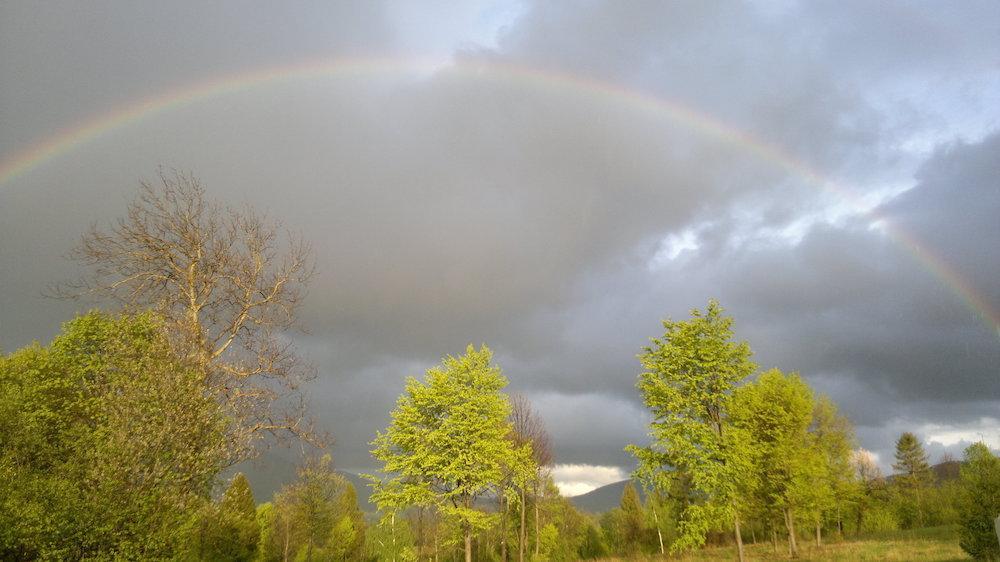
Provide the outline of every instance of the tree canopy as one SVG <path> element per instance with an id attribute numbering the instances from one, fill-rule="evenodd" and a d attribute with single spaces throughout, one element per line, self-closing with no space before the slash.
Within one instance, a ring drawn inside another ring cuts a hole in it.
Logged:
<path id="1" fill-rule="evenodd" d="M 491 527 L 494 517 L 475 508 L 475 500 L 492 489 L 504 479 L 504 467 L 530 460 L 530 445 L 515 446 L 510 438 L 512 428 L 509 419 L 511 407 L 507 397 L 502 391 L 508 382 L 492 362 L 492 351 L 484 345 L 478 350 L 470 345 L 463 356 L 445 358 L 439 366 L 429 369 L 423 382 L 411 377 L 391 416 L 391 423 L 384 433 L 380 432 L 373 442 L 372 455 L 382 463 L 387 479 L 375 479 L 375 491 L 372 497 L 381 510 L 394 511 L 410 506 L 432 507 L 461 529 L 464 537 L 467 560 L 471 560 L 471 538 L 473 531 Z"/>

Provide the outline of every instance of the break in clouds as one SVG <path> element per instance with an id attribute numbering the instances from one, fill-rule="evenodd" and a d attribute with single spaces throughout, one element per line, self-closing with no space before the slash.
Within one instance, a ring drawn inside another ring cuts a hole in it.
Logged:
<path id="1" fill-rule="evenodd" d="M 714 296 L 722 302 L 761 366 L 799 372 L 816 388 L 832 396 L 857 425 L 860 442 L 888 466 L 894 439 L 905 429 L 918 432 L 935 456 L 980 438 L 1000 446 L 1000 344 L 996 312 L 1000 307 L 1000 12 L 994 2 L 922 7 L 903 3 L 504 3 L 481 1 L 456 11 L 442 5 L 418 10 L 395 3 L 311 4 L 292 9 L 238 4 L 136 6 L 114 3 L 0 7 L 0 160 L 121 106 L 224 76 L 337 57 L 397 59 L 382 68 L 277 80 L 182 104 L 107 130 L 0 184 L 0 343 L 7 352 L 36 339 L 47 341 L 80 305 L 42 299 L 41 288 L 76 272 L 63 256 L 87 225 L 119 216 L 141 178 L 151 178 L 159 165 L 194 171 L 217 199 L 261 208 L 313 242 L 319 268 L 302 315 L 307 333 L 290 335 L 318 370 L 310 395 L 316 417 L 336 438 L 336 463 L 347 470 L 371 470 L 368 443 L 383 426 L 405 380 L 473 342 L 493 346 L 513 390 L 527 394 L 549 425 L 564 490 L 584 491 L 632 469 L 622 446 L 644 440 L 647 415 L 634 388 L 641 349 L 667 316 L 679 319 Z M 975 294 L 980 304 L 972 307 L 950 275 Z M 951 273 L 943 277 L 926 264 L 929 255 Z M 713 122 L 740 133 L 720 135 Z"/>

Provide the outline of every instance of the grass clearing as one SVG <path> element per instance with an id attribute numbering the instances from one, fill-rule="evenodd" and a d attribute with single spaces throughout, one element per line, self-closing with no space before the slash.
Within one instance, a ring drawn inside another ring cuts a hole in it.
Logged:
<path id="1" fill-rule="evenodd" d="M 799 557 L 794 560 L 842 562 L 855 561 L 924 561 L 946 562 L 970 560 L 969 556 L 958 546 L 958 526 L 939 527 L 884 533 L 830 542 L 818 547 L 812 542 L 801 541 Z M 722 561 L 732 561 L 737 559 L 735 546 L 711 547 L 681 556 L 651 557 L 638 560 Z M 779 542 L 777 552 L 769 542 L 745 545 L 745 552 L 748 560 L 793 560 L 788 554 L 787 543 Z M 613 558 L 603 562 L 625 561 Z"/>

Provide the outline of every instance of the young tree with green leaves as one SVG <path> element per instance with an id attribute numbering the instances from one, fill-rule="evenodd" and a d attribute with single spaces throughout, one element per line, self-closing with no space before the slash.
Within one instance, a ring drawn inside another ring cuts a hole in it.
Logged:
<path id="1" fill-rule="evenodd" d="M 492 352 L 485 345 L 477 350 L 471 344 L 462 356 L 444 358 L 441 365 L 428 370 L 423 382 L 411 377 L 391 416 L 392 421 L 384 433 L 379 433 L 373 443 L 372 455 L 383 463 L 383 471 L 389 476 L 384 479 L 369 477 L 374 483 L 373 499 L 382 511 L 395 512 L 410 506 L 433 506 L 444 518 L 459 527 L 463 534 L 466 562 L 472 561 L 472 539 L 474 532 L 490 528 L 495 517 L 475 508 L 475 501 L 498 485 L 504 479 L 504 469 L 518 460 L 530 457 L 530 446 L 515 447 L 511 441 L 510 404 L 503 390 L 507 383 L 499 368 L 492 363 Z"/>
<path id="2" fill-rule="evenodd" d="M 261 546 L 269 551 L 279 550 L 281 559 L 322 560 L 342 555 L 346 559 L 360 555 L 359 539 L 363 545 L 364 535 L 363 521 L 357 508 L 356 495 L 353 488 L 345 478 L 334 470 L 331 456 L 326 454 L 318 458 L 308 458 L 299 469 L 297 480 L 283 487 L 275 496 L 275 528 L 272 536 L 277 545 Z M 349 538 L 347 545 L 333 541 Z"/>
<path id="3" fill-rule="evenodd" d="M 639 357 L 644 369 L 637 385 L 654 418 L 650 426 L 651 445 L 644 447 L 632 445 L 626 448 L 640 461 L 636 475 L 664 488 L 671 475 L 685 474 L 690 481 L 696 500 L 684 505 L 678 530 L 680 534 L 670 549 L 676 550 L 704 545 L 706 533 L 713 528 L 732 524 L 741 561 L 743 557 L 740 517 L 745 501 L 743 490 L 747 481 L 753 477 L 750 471 L 752 453 L 745 435 L 728 421 L 732 391 L 757 368 L 750 360 L 751 351 L 747 342 L 733 342 L 732 319 L 724 315 L 721 306 L 713 299 L 705 312 L 693 310 L 688 321 L 663 321 L 664 336 L 654 339 Z"/>
<path id="4" fill-rule="evenodd" d="M 757 380 L 738 389 L 732 402 L 731 412 L 733 424 L 746 432 L 752 439 L 751 445 L 756 453 L 754 472 L 761 477 L 757 489 L 765 505 L 776 507 L 783 518 L 788 534 L 790 555 L 796 556 L 798 551 L 795 526 L 796 511 L 821 501 L 817 496 L 824 493 L 819 467 L 822 461 L 817 449 L 812 445 L 808 431 L 812 419 L 813 405 L 812 393 L 807 384 L 796 374 L 785 375 L 775 368 L 760 375 Z"/>
<path id="5" fill-rule="evenodd" d="M 976 560 L 1000 560 L 1000 546 L 994 521 L 1000 516 L 1000 458 L 994 455 L 983 442 L 970 445 L 965 451 L 965 463 L 960 469 L 960 546 Z"/>
<path id="6" fill-rule="evenodd" d="M 845 416 L 839 414 L 836 404 L 828 396 L 822 395 L 815 401 L 812 425 L 810 430 L 823 461 L 823 472 L 824 486 L 830 491 L 829 504 L 825 510 L 828 516 L 835 522 L 837 531 L 842 535 L 844 530 L 843 518 L 857 500 L 860 490 L 852 460 L 857 445 L 852 424 Z M 816 534 L 818 544 L 820 540 L 821 521 L 817 519 Z"/>
<path id="7" fill-rule="evenodd" d="M 334 516 L 335 522 L 328 542 L 333 560 L 340 561 L 348 561 L 361 560 L 363 556 L 366 526 L 364 516 L 358 504 L 356 491 L 353 485 L 345 480 L 341 491 L 336 501 Z"/>
<path id="8" fill-rule="evenodd" d="M 217 503 L 207 504 L 192 517 L 188 527 L 187 536 L 183 542 L 186 550 L 182 558 L 189 560 L 214 560 L 232 562 L 248 562 L 256 558 L 261 529 L 257 520 L 256 506 L 250 484 L 242 473 L 238 473 Z"/>

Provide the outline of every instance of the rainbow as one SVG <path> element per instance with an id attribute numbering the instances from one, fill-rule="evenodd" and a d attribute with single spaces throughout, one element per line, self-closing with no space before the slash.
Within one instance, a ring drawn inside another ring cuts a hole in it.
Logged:
<path id="1" fill-rule="evenodd" d="M 0 186 L 81 145 L 113 131 L 149 117 L 199 102 L 248 90 L 262 85 L 299 79 L 330 76 L 343 77 L 361 77 L 370 75 L 434 73 L 444 69 L 477 78 L 522 82 L 537 87 L 552 87 L 585 92 L 620 102 L 663 117 L 709 138 L 735 146 L 839 197 L 880 223 L 887 234 L 904 248 L 927 270 L 942 281 L 1000 338 L 1000 316 L 988 301 L 942 259 L 933 253 L 916 237 L 867 208 L 858 194 L 831 180 L 779 147 L 679 103 L 613 84 L 575 75 L 525 66 L 497 62 L 457 61 L 442 65 L 441 61 L 410 58 L 345 58 L 312 60 L 296 64 L 263 68 L 190 85 L 147 98 L 65 129 L 46 139 L 0 161 Z"/>

